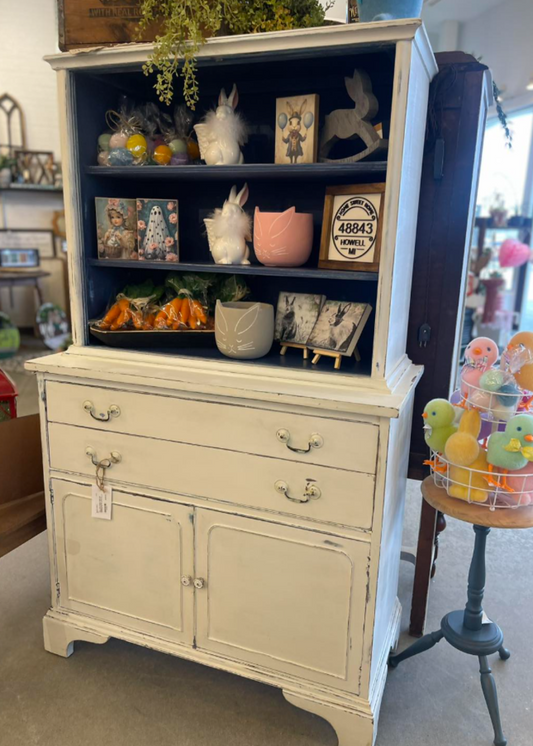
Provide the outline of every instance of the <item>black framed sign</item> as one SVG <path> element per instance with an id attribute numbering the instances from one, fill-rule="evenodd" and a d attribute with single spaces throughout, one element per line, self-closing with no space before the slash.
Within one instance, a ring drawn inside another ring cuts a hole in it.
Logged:
<path id="1" fill-rule="evenodd" d="M 326 191 L 319 260 L 319 267 L 324 268 L 375 272 L 379 269 L 385 184 L 377 184 L 353 185 L 328 187 Z"/>

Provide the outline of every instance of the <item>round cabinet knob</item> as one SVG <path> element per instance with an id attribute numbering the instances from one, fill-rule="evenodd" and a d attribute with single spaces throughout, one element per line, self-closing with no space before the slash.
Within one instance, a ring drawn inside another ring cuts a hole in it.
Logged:
<path id="1" fill-rule="evenodd" d="M 187 576 L 185 575 L 181 577 L 181 584 L 186 587 L 191 585 L 192 581 L 192 580 L 191 576 Z"/>
<path id="2" fill-rule="evenodd" d="M 109 406 L 107 412 L 103 412 L 97 413 L 94 404 L 90 400 L 86 400 L 83 404 L 83 408 L 86 412 L 90 414 L 92 418 L 98 421 L 106 422 L 113 418 L 120 416 L 121 412 L 120 408 L 116 405 L 113 404 Z"/>
<path id="3" fill-rule="evenodd" d="M 291 445 L 290 442 L 291 437 L 290 432 L 286 428 L 282 428 L 277 431 L 276 436 L 279 441 L 284 444 L 290 450 L 297 453 L 309 453 L 312 448 L 318 449 L 322 447 L 324 443 L 323 437 L 318 433 L 314 433 L 309 437 L 307 448 L 299 448 Z"/>
<path id="4" fill-rule="evenodd" d="M 195 578 L 193 583 L 195 588 L 197 589 L 201 589 L 205 587 L 205 580 L 202 578 Z"/>

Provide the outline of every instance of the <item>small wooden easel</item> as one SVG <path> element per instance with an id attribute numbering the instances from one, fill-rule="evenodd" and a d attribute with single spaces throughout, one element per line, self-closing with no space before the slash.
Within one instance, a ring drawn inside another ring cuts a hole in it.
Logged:
<path id="1" fill-rule="evenodd" d="M 303 360 L 307 360 L 309 356 L 309 350 L 307 346 L 303 344 L 291 343 L 285 342 L 280 342 L 281 347 L 280 351 L 280 355 L 284 356 L 286 353 L 288 348 L 292 348 L 299 349 L 303 350 Z"/>
<path id="2" fill-rule="evenodd" d="M 317 349 L 313 349 L 313 354 L 314 356 L 311 361 L 313 365 L 317 364 L 322 356 L 331 357 L 335 359 L 334 368 L 335 370 L 339 370 L 341 366 L 341 362 L 343 357 L 347 357 L 341 354 L 332 351 Z M 356 346 L 353 354 L 357 362 L 361 362 L 361 357 Z"/>

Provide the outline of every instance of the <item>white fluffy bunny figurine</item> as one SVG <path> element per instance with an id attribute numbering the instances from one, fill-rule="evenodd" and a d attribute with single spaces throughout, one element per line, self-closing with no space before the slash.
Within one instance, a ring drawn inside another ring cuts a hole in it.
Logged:
<path id="1" fill-rule="evenodd" d="M 206 227 L 211 254 L 216 264 L 235 265 L 249 265 L 249 250 L 246 241 L 251 239 L 251 217 L 242 209 L 250 194 L 246 183 L 237 195 L 237 187 L 233 185 L 228 198 L 221 209 L 217 208 L 211 216 L 203 221 Z"/>
<path id="2" fill-rule="evenodd" d="M 195 126 L 201 156 L 207 165 L 233 165 L 243 163 L 243 156 L 240 148 L 247 140 L 247 131 L 246 126 L 239 114 L 235 112 L 239 100 L 237 88 L 235 83 L 228 98 L 223 88 L 220 93 L 217 108 L 207 113 L 202 123 Z"/>

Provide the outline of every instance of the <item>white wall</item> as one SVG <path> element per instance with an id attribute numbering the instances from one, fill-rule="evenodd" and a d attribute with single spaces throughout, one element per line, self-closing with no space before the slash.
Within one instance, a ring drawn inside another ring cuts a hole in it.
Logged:
<path id="1" fill-rule="evenodd" d="M 33 150 L 53 150 L 56 161 L 60 159 L 58 109 L 56 85 L 56 75 L 42 59 L 44 55 L 58 51 L 57 42 L 56 0 L 0 0 L 0 95 L 7 92 L 14 97 L 22 107 L 26 123 L 26 147 Z M 51 229 L 53 212 L 64 208 L 61 193 L 51 194 L 8 192 L 0 192 L 0 228 L 34 228 Z M 15 323 L 21 326 L 32 326 L 34 319 L 34 301 L 31 288 L 19 288 L 14 291 L 14 303 L 12 307 L 8 291 L 0 290 L 0 308 L 9 314 Z M 44 300 L 58 303 L 64 307 L 66 302 L 63 289 L 63 267 L 59 260 L 44 260 L 42 268 L 52 273 L 50 278 L 41 281 Z M 6 136 L 2 129 L 3 123 L 0 117 L 0 142 L 6 142 Z"/>
<path id="2" fill-rule="evenodd" d="M 504 98 L 504 107 L 513 108 L 515 104 L 519 105 L 533 103 L 533 94 L 527 92 L 526 87 L 533 73 L 532 35 L 533 31 L 533 0 L 507 0 L 474 19 L 461 24 L 459 42 L 462 51 L 482 57 L 482 62 L 490 67 L 495 81 L 500 88 L 505 87 Z"/>
<path id="3" fill-rule="evenodd" d="M 26 123 L 27 148 L 37 150 L 52 150 L 59 160 L 59 141 L 57 99 L 55 74 L 43 60 L 43 56 L 58 51 L 57 40 L 56 0 L 0 0 L 0 94 L 7 92 L 17 99 L 24 112 Z"/>

